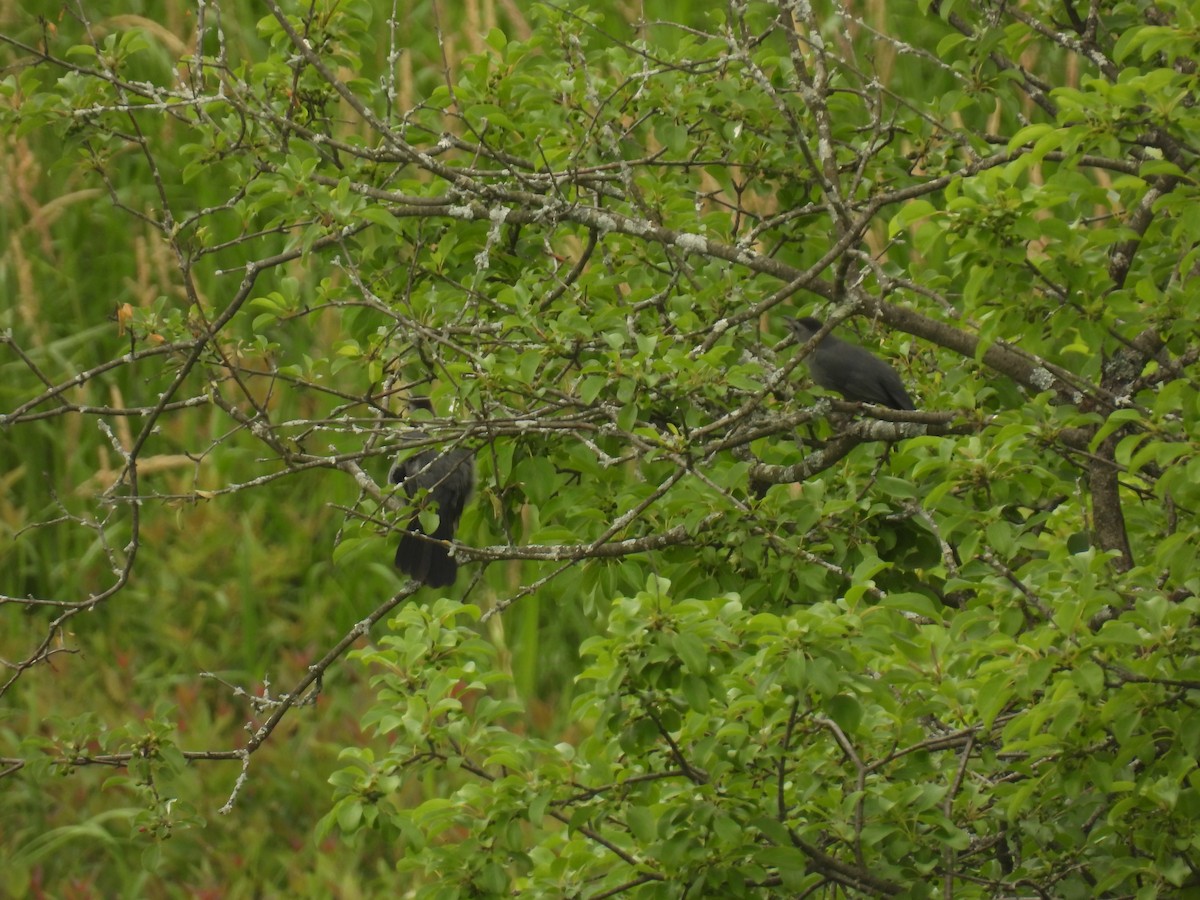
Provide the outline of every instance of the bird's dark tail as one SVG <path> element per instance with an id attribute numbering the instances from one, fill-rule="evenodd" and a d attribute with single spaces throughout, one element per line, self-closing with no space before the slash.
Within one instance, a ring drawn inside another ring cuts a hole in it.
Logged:
<path id="1" fill-rule="evenodd" d="M 395 555 L 395 565 L 404 574 L 430 587 L 446 587 L 452 585 L 456 579 L 458 566 L 446 546 L 435 541 L 449 540 L 453 536 L 455 523 L 440 523 L 431 539 L 426 536 L 419 523 L 419 519 L 414 517 L 407 530 L 402 536 Z"/>

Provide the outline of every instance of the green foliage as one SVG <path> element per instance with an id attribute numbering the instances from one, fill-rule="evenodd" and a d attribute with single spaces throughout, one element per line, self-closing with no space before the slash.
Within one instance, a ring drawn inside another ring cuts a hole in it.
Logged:
<path id="1" fill-rule="evenodd" d="M 1088 877 L 1056 871 L 1046 846 L 1068 847 L 1081 870 L 1116 885 L 1131 877 L 1152 878 L 1191 838 L 1195 794 L 1185 788 L 1200 733 L 1156 681 L 1174 671 L 1172 644 L 1198 611 L 1196 601 L 1138 609 L 1094 632 L 1067 599 L 1057 599 L 1058 628 L 1025 633 L 1017 616 L 998 628 L 979 609 L 936 623 L 892 609 L 818 601 L 777 614 L 747 610 L 737 596 L 677 600 L 668 581 L 652 578 L 643 592 L 614 600 L 606 632 L 582 644 L 585 667 L 571 715 L 589 733 L 575 745 L 513 734 L 514 704 L 490 698 L 511 694 L 511 682 L 488 675 L 491 652 L 470 624 L 479 610 L 440 601 L 429 609 L 405 608 L 378 649 L 362 654 L 381 700 L 365 724 L 390 739 L 382 756 L 362 747 L 344 752 L 351 764 L 333 778 L 338 799 L 324 827 L 380 829 L 396 847 L 402 870 L 441 876 L 417 895 L 433 897 L 509 891 L 559 897 L 641 884 L 638 894 L 760 896 L 765 887 L 799 892 L 829 877 L 801 851 L 836 836 L 862 860 L 884 894 L 925 880 L 947 850 L 974 851 L 987 837 L 1021 860 L 1020 878 L 1054 881 L 1064 896 L 1087 896 Z M 438 799 L 400 808 L 396 802 L 403 784 L 432 785 Z M 1146 843 L 1129 847 L 1119 837 L 1121 820 L 1144 822 Z M 1155 753 L 1175 776 L 1144 779 L 1137 761 Z M 1120 661 L 1132 644 L 1143 654 L 1135 670 L 1125 671 Z M 1094 559 L 1074 566 L 1081 576 L 1103 567 Z M 947 731 L 931 738 L 924 722 L 943 722 Z M 1153 751 L 1151 734 L 1177 736 Z M 1001 864 L 993 859 L 982 871 L 999 878 Z"/>
<path id="2" fill-rule="evenodd" d="M 0 767 L 22 821 L 4 840 L 8 892 L 39 890 L 60 847 L 83 848 L 77 875 L 99 893 L 166 896 L 233 884 L 250 858 L 230 895 L 407 892 L 414 896 L 1170 896 L 1200 885 L 1197 620 L 1198 396 L 1197 38 L 1187 6 L 926 3 L 900 9 L 765 3 L 657 10 L 644 21 L 547 4 L 501 19 L 487 6 L 267 2 L 253 15 L 212 5 L 0 21 L 7 62 L 0 93 L 7 182 L 0 341 L 0 696 Z M 387 468 L 416 425 L 433 444 L 476 451 L 477 491 L 456 533 L 459 583 L 441 594 L 399 581 L 390 558 L 414 511 Z M 780 318 L 815 312 L 894 364 L 921 408 L 911 413 L 848 405 L 816 393 Z M 301 845 L 318 862 L 300 876 L 290 856 Z"/>

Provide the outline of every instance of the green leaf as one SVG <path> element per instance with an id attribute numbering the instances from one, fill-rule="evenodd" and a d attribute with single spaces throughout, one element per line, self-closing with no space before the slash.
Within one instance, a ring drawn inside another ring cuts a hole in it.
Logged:
<path id="1" fill-rule="evenodd" d="M 864 712 L 861 704 L 851 696 L 842 694 L 826 699 L 825 706 L 831 719 L 848 735 L 856 732 L 863 718 Z"/>
<path id="2" fill-rule="evenodd" d="M 632 805 L 625 810 L 625 821 L 634 837 L 642 844 L 649 844 L 656 838 L 656 820 L 651 810 L 647 807 Z"/>
<path id="3" fill-rule="evenodd" d="M 889 221 L 888 228 L 889 238 L 893 238 L 908 227 L 921 219 L 934 215 L 937 211 L 933 204 L 927 200 L 918 198 L 905 203 L 897 214 Z"/>
<path id="4" fill-rule="evenodd" d="M 1118 429 L 1129 423 L 1140 421 L 1142 417 L 1141 413 L 1135 409 L 1122 408 L 1112 411 L 1092 438 L 1089 444 L 1089 448 L 1093 453 L 1104 440 Z"/>
<path id="5" fill-rule="evenodd" d="M 1020 129 L 1009 139 L 1007 148 L 1010 152 L 1026 145 L 1037 142 L 1048 136 L 1056 133 L 1056 126 L 1046 123 L 1033 123 Z"/>
<path id="6" fill-rule="evenodd" d="M 368 205 L 358 211 L 359 217 L 386 228 L 396 234 L 401 235 L 405 233 L 402 222 L 385 209 L 376 205 Z"/>
<path id="7" fill-rule="evenodd" d="M 335 808 L 335 812 L 339 828 L 343 831 L 348 833 L 356 831 L 362 819 L 363 807 L 359 801 L 348 798 L 339 802 Z"/>
<path id="8" fill-rule="evenodd" d="M 332 553 L 332 560 L 335 565 L 342 566 L 360 562 L 378 553 L 381 545 L 381 539 L 375 536 L 370 537 L 348 538 L 344 539 L 334 546 Z"/>
<path id="9" fill-rule="evenodd" d="M 706 674 L 709 670 L 709 661 L 707 649 L 700 637 L 689 631 L 684 631 L 672 635 L 671 642 L 672 648 L 690 672 L 699 675 Z"/>

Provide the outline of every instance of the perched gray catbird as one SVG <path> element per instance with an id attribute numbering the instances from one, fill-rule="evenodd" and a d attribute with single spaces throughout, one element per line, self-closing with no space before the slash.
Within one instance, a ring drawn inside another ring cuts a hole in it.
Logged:
<path id="1" fill-rule="evenodd" d="M 419 515 L 414 515 L 401 539 L 395 555 L 395 565 L 405 574 L 431 587 L 445 587 L 454 583 L 457 573 L 457 564 L 445 542 L 452 540 L 463 511 L 472 491 L 474 482 L 474 454 L 466 448 L 430 448 L 396 462 L 389 474 L 389 483 L 402 485 L 410 498 L 422 491 L 427 491 L 423 505 L 435 504 L 439 522 L 432 535 L 427 535 L 421 525 Z M 428 439 L 428 435 L 415 430 L 405 436 L 414 440 Z"/>
<path id="2" fill-rule="evenodd" d="M 899 410 L 915 410 L 914 405 L 899 376 L 891 366 L 860 347 L 827 334 L 808 356 L 806 362 L 813 380 L 821 387 L 838 392 L 847 400 L 871 403 Z M 810 340 L 822 327 L 822 322 L 810 316 L 801 319 L 787 318 L 787 323 L 801 344 Z"/>

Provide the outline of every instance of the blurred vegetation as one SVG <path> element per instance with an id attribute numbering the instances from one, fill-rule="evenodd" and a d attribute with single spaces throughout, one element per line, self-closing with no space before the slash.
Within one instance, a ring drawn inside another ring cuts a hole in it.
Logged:
<path id="1" fill-rule="evenodd" d="M 15 896 L 792 896 L 1164 896 L 1194 888 L 1200 863 L 1196 627 L 1197 383 L 1196 43 L 1185 4 L 979 6 L 615 3 L 603 9 L 494 2 L 358 2 L 225 7 L 214 3 L 0 4 L 0 297 L 0 784 L 6 807 L 0 890 Z M 385 487 L 397 433 L 417 420 L 438 439 L 478 451 L 478 490 L 458 532 L 463 573 L 447 599 L 403 583 L 390 564 L 403 503 Z M 818 401 L 778 318 L 812 310 L 895 363 L 924 411 L 905 416 Z M 413 414 L 407 398 L 429 394 L 437 415 Z"/>

